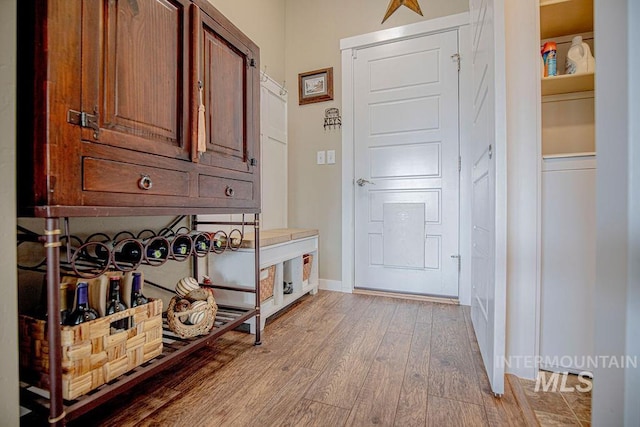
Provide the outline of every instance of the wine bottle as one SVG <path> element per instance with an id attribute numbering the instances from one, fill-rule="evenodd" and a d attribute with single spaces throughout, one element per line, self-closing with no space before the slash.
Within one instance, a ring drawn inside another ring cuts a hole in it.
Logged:
<path id="1" fill-rule="evenodd" d="M 174 259 L 182 260 L 188 258 L 192 251 L 192 242 L 191 238 L 187 235 L 177 235 L 172 241 L 171 249 Z"/>
<path id="2" fill-rule="evenodd" d="M 70 314 L 68 308 L 67 300 L 68 284 L 60 284 L 59 297 L 60 320 L 60 324 L 64 325 L 67 323 L 67 319 Z"/>
<path id="3" fill-rule="evenodd" d="M 96 311 L 89 306 L 88 299 L 88 282 L 81 282 L 77 284 L 76 293 L 77 303 L 76 308 L 67 318 L 66 324 L 71 326 L 94 320 L 99 317 Z"/>
<path id="4" fill-rule="evenodd" d="M 107 304 L 106 315 L 109 315 L 124 311 L 128 308 L 121 302 L 120 297 L 120 277 L 115 276 L 110 278 L 109 297 Z M 125 318 L 111 323 L 111 327 L 117 330 L 123 330 L 128 329 L 129 325 L 128 318 Z"/>
<path id="5" fill-rule="evenodd" d="M 160 236 L 156 236 L 144 242 L 146 256 L 147 260 L 156 260 L 161 261 L 167 259 L 169 254 L 169 243 L 165 238 Z"/>
<path id="6" fill-rule="evenodd" d="M 96 257 L 100 260 L 108 260 L 111 252 L 113 253 L 114 262 L 136 263 L 140 263 L 142 260 L 141 244 L 136 241 L 130 239 L 122 243 L 115 241 L 104 242 L 104 246 L 100 245 L 96 245 L 95 249 Z"/>
<path id="7" fill-rule="evenodd" d="M 141 291 L 142 283 L 142 275 L 138 271 L 133 273 L 132 285 L 131 306 L 132 308 L 141 305 L 148 303 L 148 299 L 143 295 Z"/>
<path id="8" fill-rule="evenodd" d="M 192 239 L 194 251 L 198 256 L 202 256 L 206 255 L 210 251 L 211 239 L 211 234 L 204 232 L 199 232 L 195 231 L 189 234 Z"/>
<path id="9" fill-rule="evenodd" d="M 116 243 L 113 248 L 114 254 L 114 262 L 128 262 L 136 264 L 140 263 L 142 260 L 142 245 L 138 242 L 133 240 L 129 240 L 123 243 Z"/>

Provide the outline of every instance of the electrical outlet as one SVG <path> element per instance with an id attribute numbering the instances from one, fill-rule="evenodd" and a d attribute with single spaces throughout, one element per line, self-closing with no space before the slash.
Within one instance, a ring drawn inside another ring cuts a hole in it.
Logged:
<path id="1" fill-rule="evenodd" d="M 326 152 L 324 151 L 318 151 L 317 154 L 317 164 L 319 165 L 323 165 L 325 164 Z"/>
<path id="2" fill-rule="evenodd" d="M 327 153 L 327 164 L 335 164 L 336 162 L 335 154 L 335 150 L 328 150 Z"/>

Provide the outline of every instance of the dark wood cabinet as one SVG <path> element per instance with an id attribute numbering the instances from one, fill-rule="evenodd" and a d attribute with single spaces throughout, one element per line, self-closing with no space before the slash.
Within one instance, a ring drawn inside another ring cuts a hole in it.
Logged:
<path id="1" fill-rule="evenodd" d="M 18 148 L 19 206 L 21 215 L 56 216 L 150 215 L 160 214 L 258 212 L 260 207 L 259 180 L 259 48 L 206 1 L 169 0 L 51 0 L 21 2 L 19 13 L 19 144 Z M 205 107 L 205 144 L 198 150 L 199 105 L 201 98 Z"/>

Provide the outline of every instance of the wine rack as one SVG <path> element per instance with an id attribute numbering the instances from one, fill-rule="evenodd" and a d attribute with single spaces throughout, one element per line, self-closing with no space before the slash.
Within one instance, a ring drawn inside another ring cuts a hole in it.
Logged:
<path id="1" fill-rule="evenodd" d="M 192 260 L 192 275 L 198 277 L 197 267 L 199 258 L 220 254 L 239 249 L 245 234 L 245 228 L 250 228 L 255 233 L 256 245 L 259 245 L 259 216 L 255 213 L 252 221 L 245 220 L 244 214 L 240 222 L 218 222 L 198 221 L 194 215 L 190 217 L 191 228 L 177 226 L 188 217 L 180 215 L 167 227 L 156 233 L 152 230 L 143 230 L 135 234 L 129 231 L 120 232 L 112 236 L 104 233 L 95 233 L 83 239 L 71 233 L 68 218 L 46 218 L 44 234 L 39 234 L 23 227 L 18 227 L 17 241 L 19 246 L 28 242 L 43 244 L 45 253 L 44 257 L 28 264 L 24 263 L 18 264 L 19 269 L 44 273 L 46 277 L 47 301 L 47 339 L 49 343 L 48 363 L 49 367 L 48 391 L 37 387 L 26 377 L 21 380 L 21 405 L 47 418 L 50 425 L 64 425 L 158 373 L 176 364 L 184 357 L 210 343 L 228 331 L 255 317 L 258 325 L 260 321 L 259 251 L 255 252 L 254 265 L 255 279 L 254 288 L 241 288 L 222 284 L 208 285 L 212 288 L 254 294 L 256 303 L 250 307 L 245 306 L 219 305 L 213 329 L 206 335 L 193 338 L 181 338 L 168 329 L 165 318 L 163 324 L 163 349 L 160 355 L 88 393 L 73 400 L 64 400 L 62 391 L 61 344 L 60 327 L 49 327 L 60 324 L 59 291 L 61 274 L 70 274 L 85 278 L 96 277 L 108 271 L 133 271 L 142 265 L 158 267 L 170 260 L 181 262 Z M 198 232 L 198 224 L 231 226 L 231 232 L 221 230 L 211 233 Z M 146 280 L 147 284 L 172 292 L 168 287 Z M 255 336 L 255 345 L 262 344 L 259 330 Z M 154 244 L 163 245 L 165 253 Z"/>

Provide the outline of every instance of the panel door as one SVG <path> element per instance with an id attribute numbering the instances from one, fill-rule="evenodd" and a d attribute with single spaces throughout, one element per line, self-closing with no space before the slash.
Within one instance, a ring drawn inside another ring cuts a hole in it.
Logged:
<path id="1" fill-rule="evenodd" d="M 96 117 L 96 125 L 88 124 L 82 131 L 83 140 L 149 153 L 188 160 L 190 153 L 188 138 L 189 112 L 187 91 L 188 77 L 188 0 L 148 0 L 142 1 L 88 0 L 83 3 L 82 79 L 82 111 Z"/>
<path id="2" fill-rule="evenodd" d="M 355 228 L 355 284 L 357 288 L 452 297 L 458 297 L 458 258 L 459 196 L 458 67 L 454 57 L 458 51 L 458 31 L 450 31 L 358 50 L 354 61 L 355 81 Z"/>
<path id="3" fill-rule="evenodd" d="M 472 71 L 474 104 L 472 136 L 472 225 L 472 295 L 471 316 L 474 329 L 493 392 L 498 395 L 504 394 L 506 314 L 506 147 L 504 128 L 506 121 L 506 104 L 504 91 L 504 66 L 496 52 L 502 52 L 504 45 L 504 0 L 470 0 L 470 11 L 472 18 L 473 52 Z"/>
<path id="4" fill-rule="evenodd" d="M 258 141 L 259 123 L 259 100 L 258 54 L 236 34 L 208 15 L 194 7 L 195 16 L 199 16 L 200 27 L 193 44 L 195 48 L 191 59 L 198 62 L 194 65 L 194 82 L 192 89 L 202 85 L 203 102 L 205 109 L 205 125 L 206 133 L 205 150 L 201 155 L 195 146 L 194 159 L 203 164 L 240 172 L 251 173 L 257 172 Z M 199 102 L 199 93 L 194 91 L 193 96 Z"/>

